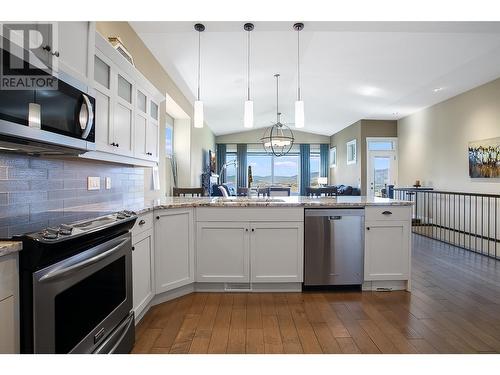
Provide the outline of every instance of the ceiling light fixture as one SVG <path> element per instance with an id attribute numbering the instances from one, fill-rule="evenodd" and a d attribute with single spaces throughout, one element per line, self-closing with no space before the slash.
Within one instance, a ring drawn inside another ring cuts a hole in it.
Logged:
<path id="1" fill-rule="evenodd" d="M 304 27 L 304 23 L 296 23 L 292 26 L 297 32 L 297 99 L 295 102 L 295 128 L 303 128 L 305 124 L 304 123 L 304 103 L 301 96 L 300 77 L 300 32 Z"/>
<path id="2" fill-rule="evenodd" d="M 266 130 L 263 136 L 260 140 L 267 154 L 272 154 L 278 157 L 286 155 L 292 148 L 294 141 L 293 133 L 290 128 L 281 122 L 281 114 L 279 111 L 279 80 L 280 74 L 275 74 L 276 82 L 276 104 L 277 116 L 276 123 Z"/>
<path id="3" fill-rule="evenodd" d="M 253 29 L 254 29 L 254 25 L 251 23 L 244 23 L 244 29 L 247 33 L 248 38 L 247 39 L 247 99 L 244 105 L 244 128 L 252 128 L 254 124 L 254 115 L 253 102 L 250 98 L 250 41 L 251 43 L 250 34 Z"/>
<path id="4" fill-rule="evenodd" d="M 200 99 L 200 87 L 201 65 L 201 34 L 205 29 L 205 25 L 198 23 L 194 25 L 194 29 L 198 32 L 198 60 L 197 83 L 197 99 L 194 103 L 194 128 L 203 128 L 204 122 L 203 103 Z"/>
<path id="5" fill-rule="evenodd" d="M 436 93 L 441 91 L 445 88 L 441 87 L 437 87 L 439 88 L 434 88 L 433 91 L 434 92 Z"/>

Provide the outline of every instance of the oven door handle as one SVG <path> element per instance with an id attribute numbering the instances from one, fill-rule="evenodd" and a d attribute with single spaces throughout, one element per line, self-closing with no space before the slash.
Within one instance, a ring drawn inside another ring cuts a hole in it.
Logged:
<path id="1" fill-rule="evenodd" d="M 86 139 L 91 131 L 93 119 L 94 119 L 94 114 L 91 102 L 87 95 L 82 94 L 84 101 L 80 110 L 79 120 L 80 126 L 83 130 L 82 139 Z M 84 105 L 87 109 L 85 114 L 84 109 Z"/>
<path id="2" fill-rule="evenodd" d="M 110 249 L 99 254 L 67 267 L 60 268 L 53 271 L 51 271 L 44 275 L 39 279 L 39 282 L 47 282 L 64 276 L 70 273 L 81 269 L 89 266 L 101 260 L 110 256 L 119 251 L 123 244 L 130 240 L 126 238 L 121 240 L 118 244 Z"/>

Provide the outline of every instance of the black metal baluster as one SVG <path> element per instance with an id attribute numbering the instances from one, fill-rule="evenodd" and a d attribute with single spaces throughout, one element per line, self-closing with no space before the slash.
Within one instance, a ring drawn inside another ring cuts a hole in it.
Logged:
<path id="1" fill-rule="evenodd" d="M 477 227 L 478 219 L 477 215 L 478 207 L 477 202 L 477 198 L 479 197 L 475 196 L 475 229 L 474 233 L 475 237 L 475 244 L 474 251 L 477 252 Z"/>
<path id="2" fill-rule="evenodd" d="M 472 221 L 472 198 L 473 197 L 469 196 L 469 251 L 470 249 L 470 243 L 471 237 L 470 239 Z"/>
<path id="3" fill-rule="evenodd" d="M 481 254 L 485 253 L 484 252 L 484 196 L 482 196 L 481 199 Z"/>
<path id="4" fill-rule="evenodd" d="M 495 229 L 495 258 L 498 258 L 497 251 L 497 244 L 498 240 L 497 235 L 497 226 L 498 228 L 497 221 L 497 210 L 498 202 L 496 197 L 495 199 L 495 223 L 494 221 Z"/>
<path id="5" fill-rule="evenodd" d="M 487 201 L 488 205 L 487 214 L 488 221 L 487 226 L 488 226 L 487 245 L 487 254 L 490 255 L 490 238 L 491 240 L 490 231 L 490 206 L 491 202 L 490 201 L 490 197 L 488 197 Z"/>
<path id="6" fill-rule="evenodd" d="M 453 244 L 456 244 L 456 197 L 454 193 L 453 196 Z"/>

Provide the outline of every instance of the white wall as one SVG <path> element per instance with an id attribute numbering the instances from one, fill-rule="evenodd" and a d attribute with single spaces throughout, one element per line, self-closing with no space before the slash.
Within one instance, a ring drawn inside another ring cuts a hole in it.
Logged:
<path id="1" fill-rule="evenodd" d="M 424 186 L 430 186 L 438 189 L 469 192 L 500 193 L 500 179 L 471 179 L 468 175 L 468 161 L 467 148 L 469 142 L 483 139 L 500 137 L 500 79 L 493 81 L 411 115 L 398 121 L 399 155 L 399 186 L 411 186 L 418 178 Z"/>

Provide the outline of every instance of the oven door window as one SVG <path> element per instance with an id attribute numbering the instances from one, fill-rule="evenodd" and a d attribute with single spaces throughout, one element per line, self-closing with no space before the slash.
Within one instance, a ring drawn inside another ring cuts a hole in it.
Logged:
<path id="1" fill-rule="evenodd" d="M 37 90 L 35 93 L 35 102 L 40 105 L 41 111 L 41 129 L 68 136 L 75 138 L 81 139 L 84 131 L 80 124 L 80 111 L 84 102 L 82 94 L 79 90 L 59 80 L 57 90 Z M 94 131 L 85 139 L 92 142 L 94 141 Z M 89 97 L 90 101 L 94 107 L 94 99 Z"/>
<path id="2" fill-rule="evenodd" d="M 126 299 L 126 266 L 125 257 L 121 257 L 115 261 L 56 296 L 55 301 L 55 345 L 56 353 L 68 353 L 115 309 Z"/>

